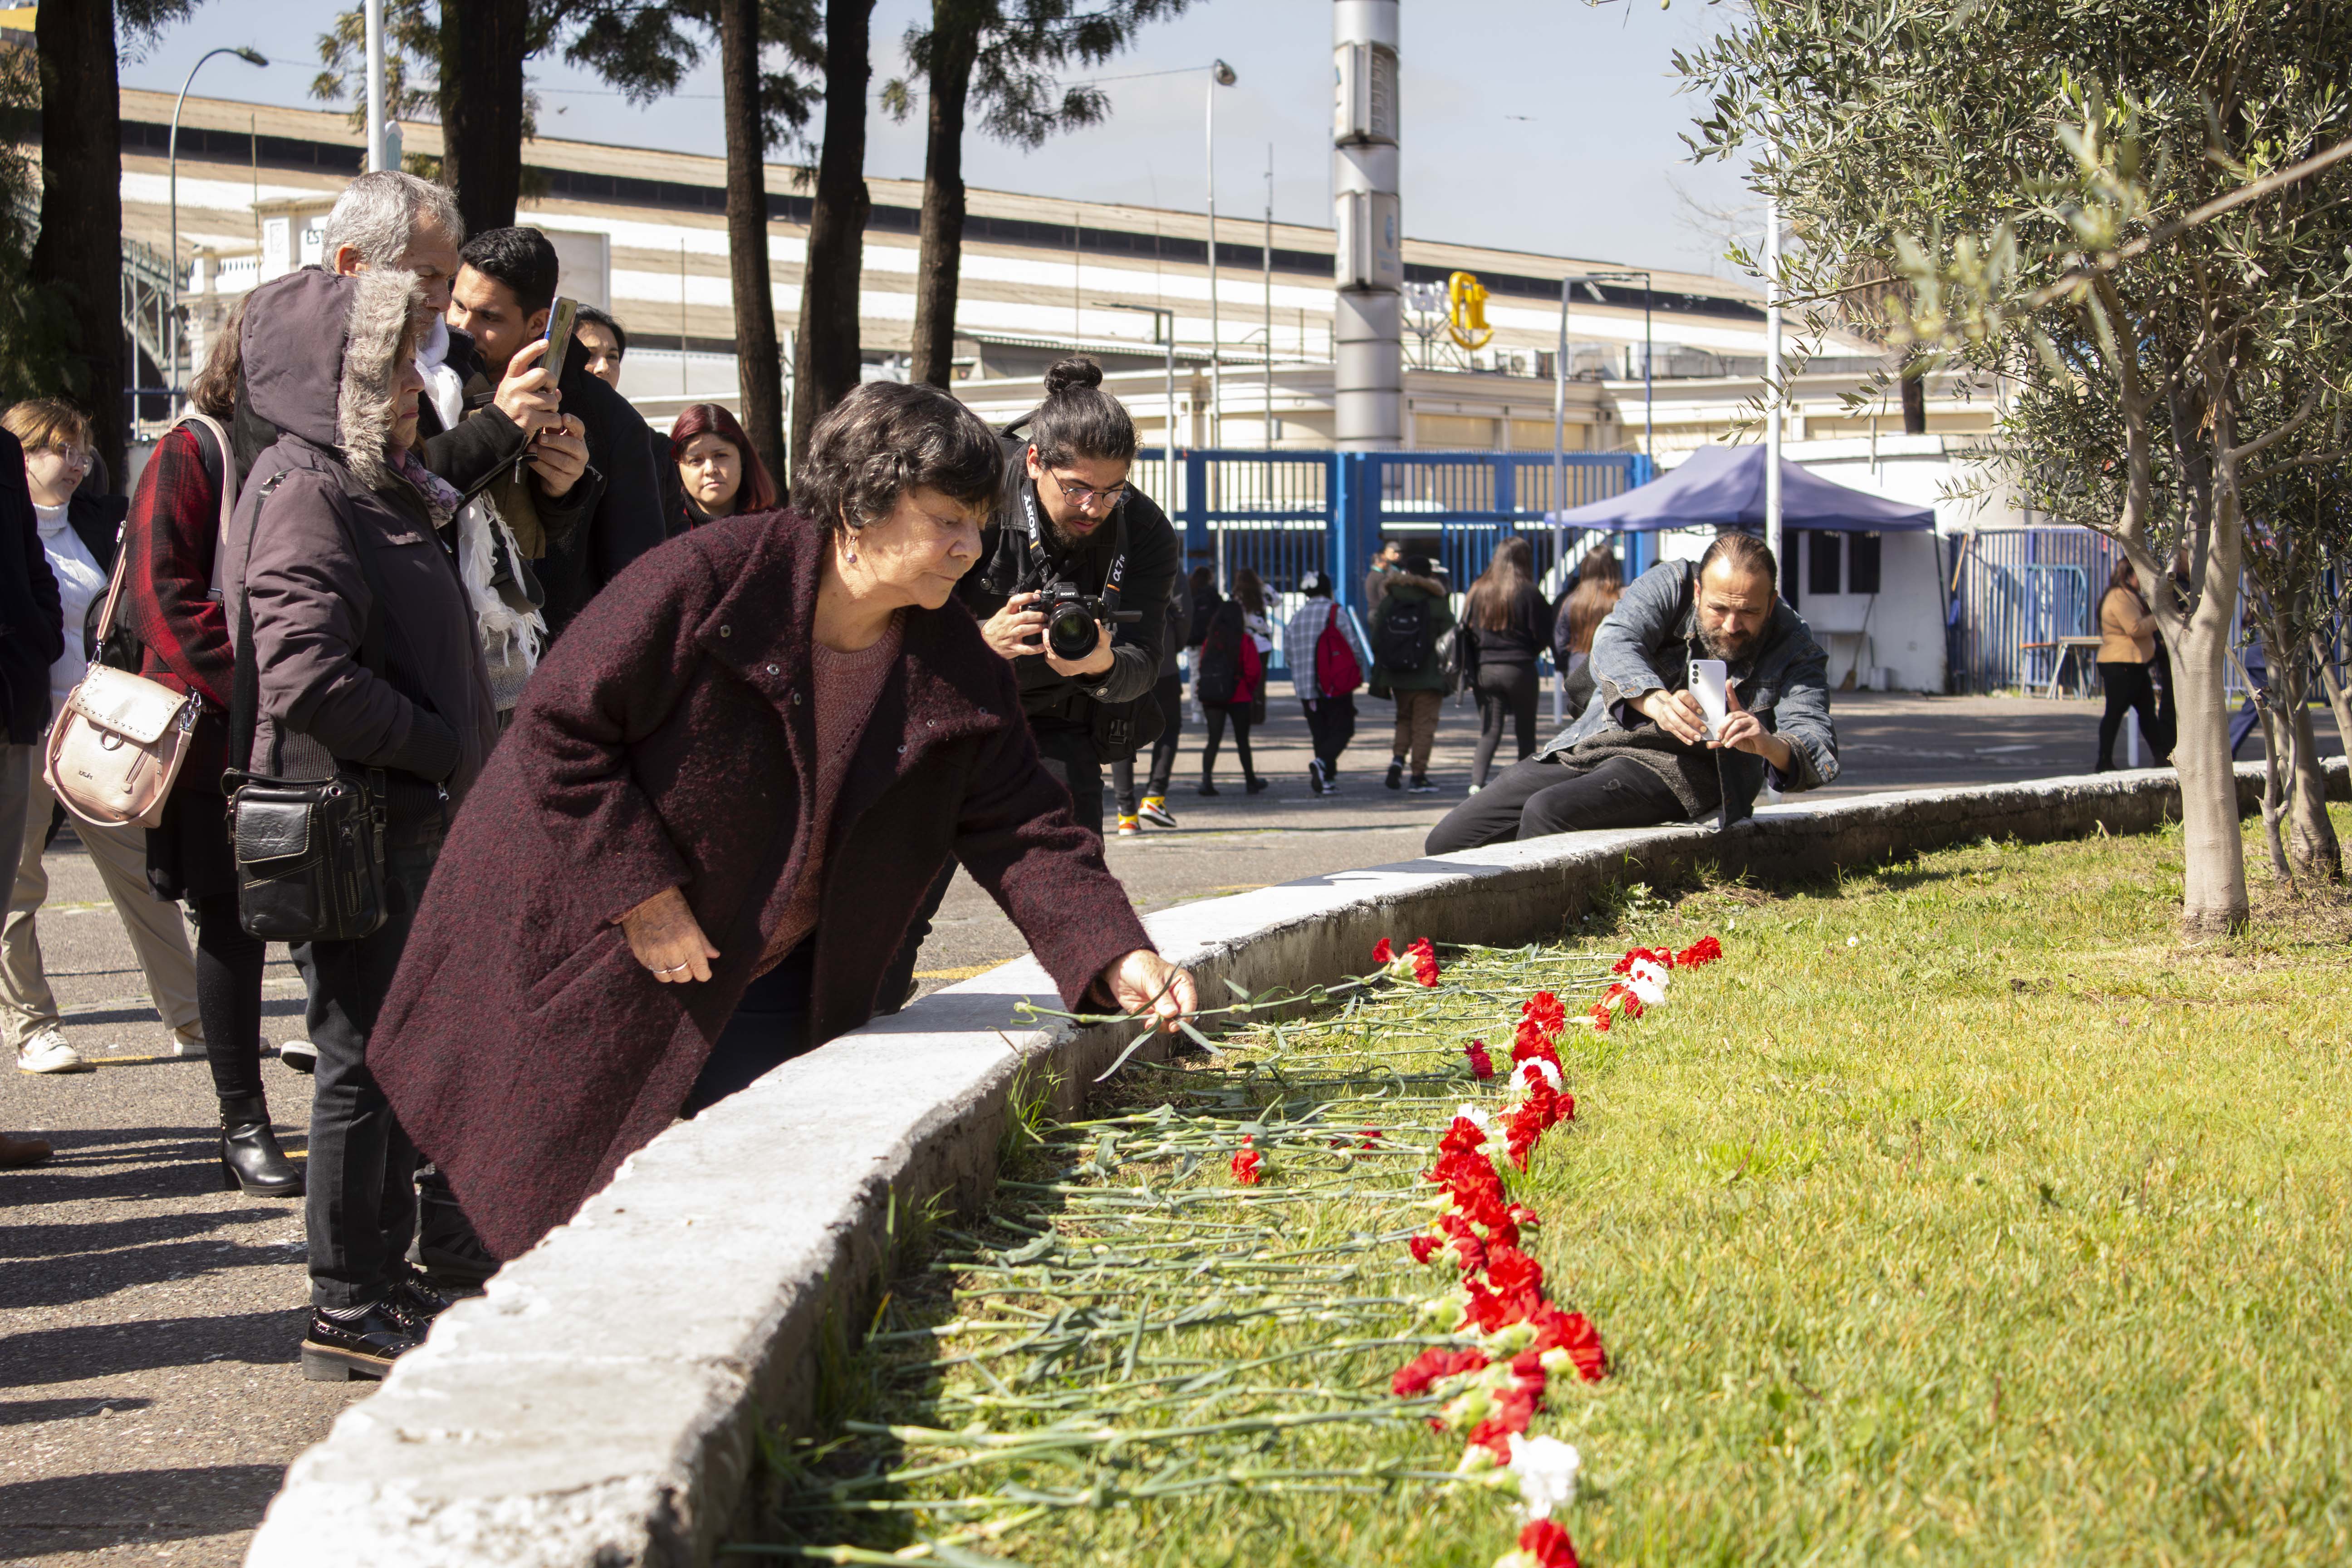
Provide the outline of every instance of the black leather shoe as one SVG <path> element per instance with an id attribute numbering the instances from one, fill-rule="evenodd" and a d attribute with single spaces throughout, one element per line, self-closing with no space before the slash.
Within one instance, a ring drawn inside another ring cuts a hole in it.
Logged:
<path id="1" fill-rule="evenodd" d="M 342 1382 L 356 1379 L 381 1380 L 398 1358 L 420 1342 L 406 1322 L 393 1311 L 388 1302 L 380 1302 L 357 1320 L 342 1322 L 314 1310 L 299 1352 L 303 1373 L 309 1381 Z"/>
<path id="2" fill-rule="evenodd" d="M 304 1194 L 304 1174 L 280 1150 L 263 1099 L 254 1098 L 221 1101 L 223 1132 L 220 1157 L 223 1190 L 239 1190 L 247 1195 L 279 1198 L 299 1197 Z"/>
<path id="3" fill-rule="evenodd" d="M 404 1324 L 413 1338 L 422 1341 L 428 1331 L 431 1324 L 451 1303 L 449 1299 L 433 1287 L 425 1276 L 410 1268 L 395 1285 L 383 1304 L 386 1312 Z"/>

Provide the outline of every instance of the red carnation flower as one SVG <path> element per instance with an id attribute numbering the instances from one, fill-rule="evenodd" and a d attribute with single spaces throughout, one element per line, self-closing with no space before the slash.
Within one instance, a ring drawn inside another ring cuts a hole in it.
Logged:
<path id="1" fill-rule="evenodd" d="M 1486 1141 L 1486 1132 L 1469 1118 L 1457 1115 L 1449 1125 L 1440 1142 L 1441 1154 L 1473 1152 Z"/>
<path id="2" fill-rule="evenodd" d="M 1434 1383 L 1444 1378 L 1483 1369 L 1488 1364 L 1486 1356 L 1477 1349 L 1429 1349 L 1392 1374 L 1392 1393 L 1399 1398 L 1417 1397 L 1427 1393 Z"/>
<path id="3" fill-rule="evenodd" d="M 1490 1052 L 1483 1039 L 1475 1039 L 1463 1047 L 1474 1077 L 1482 1081 L 1492 1079 L 1496 1071 Z"/>
<path id="4" fill-rule="evenodd" d="M 1589 1014 L 1592 1026 L 1597 1032 L 1605 1033 L 1611 1030 L 1613 1016 L 1604 1001 L 1595 1004 Z"/>
<path id="5" fill-rule="evenodd" d="M 1414 976 L 1418 983 L 1426 987 L 1435 987 L 1439 983 L 1440 970 L 1431 940 L 1424 938 L 1414 941 L 1408 949 L 1408 954 L 1413 961 Z"/>
<path id="6" fill-rule="evenodd" d="M 1612 985 L 1604 995 L 1601 1005 L 1617 1007 L 1627 1018 L 1639 1018 L 1645 1009 L 1640 998 L 1629 986 L 1621 983 Z"/>
<path id="7" fill-rule="evenodd" d="M 1394 961 L 1395 956 L 1390 939 L 1382 938 L 1377 942 L 1372 951 L 1372 962 L 1376 965 L 1384 967 Z"/>
<path id="8" fill-rule="evenodd" d="M 1556 994 L 1549 991 L 1539 991 L 1523 1004 L 1522 1014 L 1523 1023 L 1533 1025 L 1545 1035 L 1555 1036 L 1564 1028 L 1566 1021 L 1565 1008 Z"/>
<path id="9" fill-rule="evenodd" d="M 1599 1381 L 1607 1373 L 1607 1355 L 1596 1327 L 1581 1312 L 1567 1312 L 1548 1305 L 1530 1318 L 1538 1331 L 1530 1348 L 1538 1352 L 1555 1348 L 1565 1349 L 1583 1381 Z"/>
<path id="10" fill-rule="evenodd" d="M 1529 1060 L 1542 1060 L 1549 1063 L 1565 1077 L 1565 1070 L 1550 1037 L 1534 1033 L 1529 1025 L 1522 1023 L 1513 1047 L 1513 1060 L 1515 1065 Z"/>
<path id="11" fill-rule="evenodd" d="M 1233 1156 L 1230 1163 L 1233 1175 L 1237 1182 L 1245 1185 L 1259 1184 L 1261 1179 L 1262 1155 L 1252 1147 L 1253 1138 L 1246 1134 L 1243 1140 L 1244 1147 Z"/>
<path id="12" fill-rule="evenodd" d="M 1719 940 L 1711 934 L 1701 938 L 1692 945 L 1675 956 L 1673 963 L 1675 966 L 1700 966 L 1722 958 L 1722 948 Z"/>
<path id="13" fill-rule="evenodd" d="M 1409 1251 L 1417 1264 L 1427 1266 L 1439 1246 L 1439 1237 L 1428 1233 L 1422 1233 L 1410 1238 L 1408 1242 Z"/>
<path id="14" fill-rule="evenodd" d="M 1581 1568 L 1568 1531 L 1550 1519 L 1532 1521 L 1521 1531 L 1517 1542 L 1518 1549 L 1531 1556 L 1539 1568 Z"/>

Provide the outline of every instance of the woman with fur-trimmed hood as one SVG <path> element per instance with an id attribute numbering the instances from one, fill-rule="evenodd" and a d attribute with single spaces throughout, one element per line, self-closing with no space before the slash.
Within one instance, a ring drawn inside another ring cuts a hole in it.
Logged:
<path id="1" fill-rule="evenodd" d="M 413 274 L 371 269 L 349 277 L 305 268 L 255 289 L 241 330 L 247 399 L 281 435 L 250 468 L 224 547 L 227 617 L 241 665 L 257 672 L 257 710 L 249 751 L 232 736 L 232 765 L 278 778 L 321 778 L 342 770 L 381 770 L 385 783 L 385 923 L 365 939 L 307 944 L 308 1032 L 318 1050 L 306 1210 L 314 1308 L 301 1361 L 313 1379 L 378 1376 L 419 1339 L 442 1304 L 403 1257 L 415 1220 L 415 1153 L 367 1066 L 367 1043 L 451 817 L 498 738 L 493 702 L 473 612 L 454 551 L 451 521 L 459 499 L 415 453 L 421 379 L 413 352 L 425 304 Z"/>

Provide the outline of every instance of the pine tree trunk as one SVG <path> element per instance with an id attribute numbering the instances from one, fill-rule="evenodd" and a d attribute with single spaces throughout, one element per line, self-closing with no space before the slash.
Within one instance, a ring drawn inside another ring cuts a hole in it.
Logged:
<path id="1" fill-rule="evenodd" d="M 961 175 L 961 148 L 971 75 L 978 48 L 979 25 L 972 7 L 957 0 L 934 0 L 932 61 L 929 78 L 928 130 L 913 337 L 913 380 L 946 388 L 951 383 L 955 321 L 960 279 L 960 251 L 966 216 L 965 188 Z"/>
<path id="2" fill-rule="evenodd" d="M 784 475 L 782 362 L 775 321 L 770 256 L 765 166 L 766 140 L 761 105 L 760 0 L 719 0 L 727 159 L 727 215 L 742 424 L 755 450 L 772 475 Z"/>
<path id="3" fill-rule="evenodd" d="M 2243 929 L 2249 918 L 2237 784 L 2228 744 L 2227 657 L 2241 568 L 2242 538 L 2233 499 L 2218 497 L 2196 613 L 2183 620 L 2176 615 L 2164 629 L 2174 650 L 2179 732 L 2172 758 L 2180 780 L 2185 857 L 2182 932 L 2191 940 L 2231 933 Z M 2152 574 L 2142 565 L 2144 584 Z"/>
<path id="4" fill-rule="evenodd" d="M 52 0 L 37 8 L 34 24 L 41 91 L 41 229 L 29 261 L 30 282 L 65 303 L 76 337 L 65 359 L 69 384 L 59 389 L 91 417 L 94 447 L 119 487 L 124 483 L 127 429 L 125 361 L 129 349 L 121 316 L 122 240 L 119 81 L 112 5 L 105 0 Z"/>
<path id="5" fill-rule="evenodd" d="M 818 420 L 854 388 L 860 381 L 859 320 L 863 230 L 871 206 L 863 173 L 870 65 L 869 24 L 875 0 L 825 0 L 824 101 L 823 137 L 804 265 L 796 346 L 791 447 L 795 458 L 806 450 L 809 434 Z"/>
<path id="6" fill-rule="evenodd" d="M 443 0 L 441 77 L 445 83 L 443 180 L 450 185 L 469 235 L 514 225 L 520 184 L 525 72 L 530 0 Z"/>

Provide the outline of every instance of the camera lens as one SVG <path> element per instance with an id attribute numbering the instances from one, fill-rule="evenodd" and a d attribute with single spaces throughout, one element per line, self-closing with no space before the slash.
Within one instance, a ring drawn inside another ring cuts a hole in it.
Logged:
<path id="1" fill-rule="evenodd" d="M 1084 658 L 1093 652 L 1100 637 L 1100 628 L 1082 604 L 1066 602 L 1054 607 L 1049 616 L 1046 631 L 1048 644 L 1054 653 L 1061 658 L 1073 661 Z"/>

